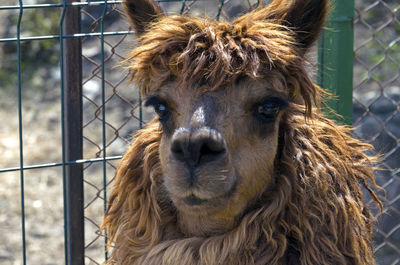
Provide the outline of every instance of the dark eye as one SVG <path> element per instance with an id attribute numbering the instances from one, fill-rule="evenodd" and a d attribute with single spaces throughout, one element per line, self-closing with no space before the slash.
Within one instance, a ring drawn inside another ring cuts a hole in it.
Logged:
<path id="1" fill-rule="evenodd" d="M 268 98 L 260 103 L 256 104 L 254 108 L 254 114 L 256 118 L 265 123 L 274 122 L 280 110 L 284 109 L 288 106 L 287 102 L 280 98 Z"/>
<path id="2" fill-rule="evenodd" d="M 145 106 L 151 106 L 155 109 L 154 110 L 159 117 L 160 122 L 161 121 L 164 121 L 169 117 L 170 113 L 168 106 L 166 102 L 157 97 L 152 97 L 145 101 Z"/>

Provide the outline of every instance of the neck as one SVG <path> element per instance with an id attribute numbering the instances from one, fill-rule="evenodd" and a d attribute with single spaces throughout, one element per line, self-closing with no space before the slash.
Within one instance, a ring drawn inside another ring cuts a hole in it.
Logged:
<path id="1" fill-rule="evenodd" d="M 239 195 L 232 198 L 231 199 L 232 202 L 228 204 L 225 208 L 219 211 L 212 213 L 194 213 L 182 211 L 178 211 L 177 215 L 178 219 L 178 224 L 180 231 L 184 234 L 188 236 L 193 236 L 208 237 L 223 234 L 235 228 L 238 224 L 238 217 L 243 213 L 244 209 L 248 206 L 245 200 Z"/>
<path id="2" fill-rule="evenodd" d="M 184 213 L 178 213 L 178 225 L 183 234 L 190 236 L 206 237 L 223 234 L 233 229 L 236 223 L 233 217 L 229 218 L 224 218 L 213 216 L 204 216 L 192 215 Z"/>

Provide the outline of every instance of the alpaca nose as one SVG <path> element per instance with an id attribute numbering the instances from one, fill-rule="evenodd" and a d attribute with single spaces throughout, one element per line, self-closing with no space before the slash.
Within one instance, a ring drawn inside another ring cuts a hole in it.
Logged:
<path id="1" fill-rule="evenodd" d="M 187 163 L 190 167 L 195 167 L 201 164 L 219 160 L 226 155 L 226 144 L 222 135 L 217 131 L 211 128 L 203 127 L 204 128 L 197 129 L 192 132 L 182 128 L 173 134 L 171 146 L 171 153 L 173 158 L 179 161 Z"/>

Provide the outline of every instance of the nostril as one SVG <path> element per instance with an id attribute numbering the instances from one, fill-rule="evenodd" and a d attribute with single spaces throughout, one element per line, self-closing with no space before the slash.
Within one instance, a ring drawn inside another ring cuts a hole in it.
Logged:
<path id="1" fill-rule="evenodd" d="M 219 160 L 226 152 L 226 146 L 225 141 L 222 135 L 217 131 L 213 129 L 206 127 L 196 130 L 191 136 L 191 150 L 192 156 L 196 164 L 201 164 Z"/>
<path id="2" fill-rule="evenodd" d="M 183 154 L 183 150 L 180 144 L 181 143 L 179 143 L 176 141 L 174 141 L 171 146 L 171 150 L 173 153 L 182 154 Z"/>
<path id="3" fill-rule="evenodd" d="M 175 159 L 183 162 L 184 160 L 185 162 L 185 155 L 182 149 L 176 148 L 171 148 L 171 152 L 174 158 Z"/>
<path id="4" fill-rule="evenodd" d="M 202 144 L 199 151 L 199 159 L 203 162 L 209 162 L 215 160 L 220 156 L 224 155 L 226 150 L 224 144 L 215 141 L 211 139 L 206 139 Z"/>
<path id="5" fill-rule="evenodd" d="M 188 149 L 185 143 L 185 138 L 180 135 L 176 135 L 178 136 L 174 136 L 171 144 L 171 148 L 170 149 L 173 156 L 176 160 L 183 161 L 185 160 L 185 154 L 187 153 L 187 149 Z"/>

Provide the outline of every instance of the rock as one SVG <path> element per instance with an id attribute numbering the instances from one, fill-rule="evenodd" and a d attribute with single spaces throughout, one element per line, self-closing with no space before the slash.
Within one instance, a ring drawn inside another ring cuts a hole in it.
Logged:
<path id="1" fill-rule="evenodd" d="M 9 252 L 5 250 L 0 249 L 0 261 L 5 260 L 12 260 L 12 254 Z"/>

